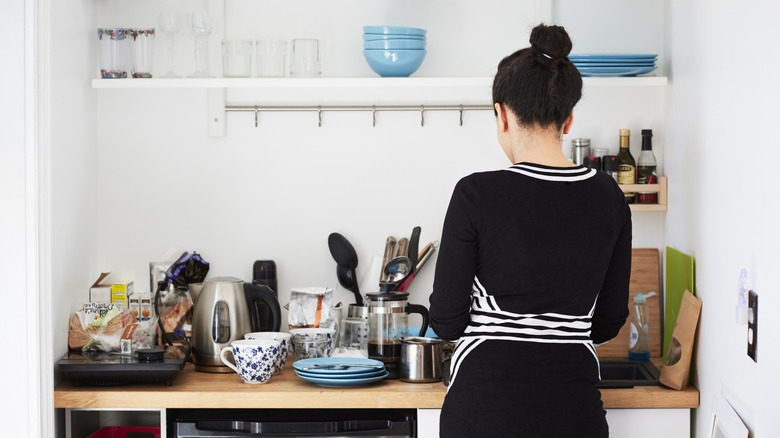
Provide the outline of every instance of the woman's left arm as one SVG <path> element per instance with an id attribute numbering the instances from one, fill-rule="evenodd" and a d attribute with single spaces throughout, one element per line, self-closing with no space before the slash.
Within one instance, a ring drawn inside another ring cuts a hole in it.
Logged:
<path id="1" fill-rule="evenodd" d="M 445 217 L 439 254 L 437 259 L 433 289 L 430 299 L 430 323 L 434 331 L 441 339 L 454 340 L 460 338 L 470 322 L 471 292 L 476 270 L 478 245 L 477 240 L 478 209 L 476 188 L 471 178 L 466 177 L 456 185 Z"/>

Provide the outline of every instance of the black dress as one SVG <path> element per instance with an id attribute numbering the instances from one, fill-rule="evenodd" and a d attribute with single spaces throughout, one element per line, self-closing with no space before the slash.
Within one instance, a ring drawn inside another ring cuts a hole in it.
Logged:
<path id="1" fill-rule="evenodd" d="M 594 347 L 615 337 L 628 316 L 628 291 L 631 261 L 631 213 L 621 190 L 609 175 L 582 167 L 553 167 L 521 162 L 507 169 L 473 174 L 457 183 L 446 215 L 430 305 L 430 324 L 439 337 L 457 341 L 451 365 L 451 381 L 441 414 L 440 429 L 441 437 L 608 437 L 608 430 L 598 388 L 599 368 Z"/>

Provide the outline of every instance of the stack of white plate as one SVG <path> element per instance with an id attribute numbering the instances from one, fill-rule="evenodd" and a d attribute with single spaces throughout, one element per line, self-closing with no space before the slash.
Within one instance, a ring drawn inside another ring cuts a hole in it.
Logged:
<path id="1" fill-rule="evenodd" d="M 578 69 L 582 76 L 634 76 L 649 73 L 656 69 L 656 64 L 657 54 L 582 54 L 578 55 L 570 55 L 569 58 Z"/>
<path id="2" fill-rule="evenodd" d="M 340 388 L 361 386 L 380 381 L 390 374 L 385 368 L 383 362 L 369 359 L 344 357 L 323 357 L 298 360 L 292 364 L 297 376 L 318 386 Z"/>

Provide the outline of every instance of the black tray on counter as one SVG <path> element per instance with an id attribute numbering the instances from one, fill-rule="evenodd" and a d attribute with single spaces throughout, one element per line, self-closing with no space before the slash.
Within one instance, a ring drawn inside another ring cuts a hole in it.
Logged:
<path id="1" fill-rule="evenodd" d="M 138 352 L 128 355 L 121 355 L 117 353 L 70 351 L 58 362 L 58 370 L 65 378 L 70 380 L 73 386 L 113 386 L 131 383 L 145 383 L 164 382 L 167 386 L 171 386 L 177 373 L 183 369 L 189 356 L 189 347 L 182 349 L 172 346 L 164 350 L 160 349 L 161 358 L 154 358 L 150 360 L 139 360 Z"/>

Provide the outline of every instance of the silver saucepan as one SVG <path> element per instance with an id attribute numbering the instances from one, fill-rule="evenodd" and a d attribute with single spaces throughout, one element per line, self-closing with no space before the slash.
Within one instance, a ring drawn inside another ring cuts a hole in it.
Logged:
<path id="1" fill-rule="evenodd" d="M 440 381 L 442 378 L 442 340 L 437 338 L 415 337 L 407 337 L 401 339 L 401 351 L 400 380 L 413 383 L 427 383 Z"/>

